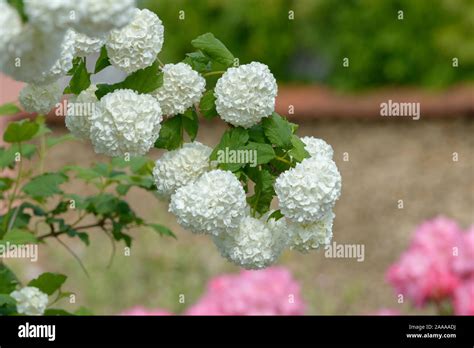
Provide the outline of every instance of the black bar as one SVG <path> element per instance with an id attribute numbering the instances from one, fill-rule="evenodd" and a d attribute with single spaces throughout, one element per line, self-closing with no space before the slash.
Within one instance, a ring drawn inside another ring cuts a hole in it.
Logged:
<path id="1" fill-rule="evenodd" d="M 313 346 L 330 345 L 367 345 L 418 346 L 474 347 L 474 317 L 424 316 L 312 316 L 290 317 L 199 317 L 182 316 L 150 317 L 101 316 L 86 317 L 82 316 L 60 317 L 18 317 L 0 317 L 0 347 L 4 348 L 39 343 L 46 345 L 116 345 L 142 346 L 147 345 L 159 346 L 163 344 L 246 344 L 272 344 L 277 343 L 292 346 L 309 343 Z M 27 322 L 31 330 L 31 325 L 55 325 L 55 340 L 50 342 L 47 338 L 18 338 L 20 325 L 26 325 Z M 444 337 L 440 338 L 427 337 L 421 338 L 407 337 L 407 334 L 431 335 L 436 334 L 455 334 L 455 338 Z"/>

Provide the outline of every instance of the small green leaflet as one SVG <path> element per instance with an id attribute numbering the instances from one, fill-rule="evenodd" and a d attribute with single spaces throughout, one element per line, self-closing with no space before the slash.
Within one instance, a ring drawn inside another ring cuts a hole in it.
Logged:
<path id="1" fill-rule="evenodd" d="M 164 236 L 169 236 L 174 238 L 177 239 L 174 233 L 168 228 L 162 225 L 152 223 L 147 225 L 160 234 Z"/>
<path id="2" fill-rule="evenodd" d="M 67 181 L 68 177 L 64 174 L 60 173 L 45 173 L 32 179 L 24 186 L 22 190 L 27 194 L 33 198 L 37 200 L 42 200 L 53 195 L 63 193 L 59 186 Z"/>
<path id="3" fill-rule="evenodd" d="M 214 94 L 214 90 L 209 90 L 207 91 L 206 91 L 201 99 L 200 103 L 199 108 L 203 116 L 207 119 L 212 119 L 218 115 L 217 111 L 216 110 L 215 102 L 216 98 Z"/>
<path id="4" fill-rule="evenodd" d="M 98 73 L 107 67 L 111 65 L 107 52 L 105 44 L 101 49 L 99 58 L 98 59 L 95 66 L 94 73 L 96 74 Z"/>
<path id="5" fill-rule="evenodd" d="M 17 143 L 30 140 L 34 137 L 39 130 L 40 127 L 38 123 L 28 120 L 21 120 L 23 121 L 13 122 L 9 124 L 4 134 L 3 138 L 5 142 L 12 143 Z"/>
<path id="6" fill-rule="evenodd" d="M 206 33 L 194 39 L 191 43 L 194 47 L 200 50 L 207 56 L 212 60 L 222 64 L 227 67 L 231 66 L 234 62 L 234 57 L 232 53 L 228 50 L 226 46 L 211 33 Z"/>
<path id="7" fill-rule="evenodd" d="M 8 103 L 0 106 L 0 116 L 4 116 L 13 115 L 19 113 L 21 110 L 18 106 L 12 103 Z"/>
<path id="8" fill-rule="evenodd" d="M 35 287 L 48 295 L 51 295 L 58 290 L 59 290 L 66 280 L 67 278 L 65 275 L 47 272 L 40 275 L 38 278 L 34 279 L 28 283 L 28 286 Z"/>
<path id="9" fill-rule="evenodd" d="M 273 113 L 271 116 L 262 120 L 262 124 L 266 137 L 274 144 L 280 147 L 287 149 L 291 148 L 292 144 L 291 140 L 293 133 L 293 128 L 289 122 L 276 113 Z"/>

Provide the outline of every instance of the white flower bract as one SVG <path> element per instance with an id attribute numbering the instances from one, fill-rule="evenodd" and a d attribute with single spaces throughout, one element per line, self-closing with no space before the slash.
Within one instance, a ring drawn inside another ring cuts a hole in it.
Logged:
<path id="1" fill-rule="evenodd" d="M 300 138 L 305 145 L 305 150 L 309 153 L 311 157 L 317 156 L 321 156 L 328 159 L 332 159 L 334 152 L 332 146 L 325 142 L 324 140 L 313 137 L 307 136 L 307 137 Z"/>
<path id="2" fill-rule="evenodd" d="M 63 92 L 58 83 L 54 82 L 54 83 L 47 85 L 41 85 L 39 86 L 31 84 L 26 85 L 20 92 L 19 96 L 19 100 L 25 111 L 31 113 L 35 113 L 46 114 L 54 108 L 56 104 L 60 102 Z"/>
<path id="3" fill-rule="evenodd" d="M 153 94 L 159 101 L 164 115 L 172 116 L 183 113 L 194 104 L 199 102 L 205 90 L 206 82 L 204 78 L 187 64 L 183 63 L 179 63 L 177 64 L 167 64 L 162 68 L 163 74 L 163 85 L 158 89 L 153 92 Z"/>
<path id="4" fill-rule="evenodd" d="M 277 85 L 274 77 L 267 66 L 261 63 L 253 62 L 252 63 L 229 69 L 224 74 L 218 81 L 215 88 L 216 104 L 216 109 L 221 118 L 232 125 L 247 128 L 251 127 L 256 124 L 263 118 L 271 115 L 275 107 L 275 100 L 277 93 Z"/>
<path id="5" fill-rule="evenodd" d="M 78 22 L 74 24 L 74 29 L 79 32 L 87 35 L 93 37 L 101 36 L 107 34 L 114 29 L 120 29 L 129 23 L 133 17 L 134 12 L 136 8 L 135 0 L 80 0 L 77 1 L 80 18 Z"/>
<path id="6" fill-rule="evenodd" d="M 184 144 L 183 148 L 167 152 L 160 158 L 156 162 L 153 170 L 153 174 L 158 194 L 164 197 L 169 197 L 179 188 L 192 182 L 199 178 L 199 176 L 210 169 L 209 157 L 212 151 L 210 147 L 204 145 L 198 142 Z"/>
<path id="7" fill-rule="evenodd" d="M 77 6 L 78 0 L 24 0 L 24 4 L 25 12 L 28 17 L 29 22 L 36 26 L 41 30 L 47 32 L 52 32 L 55 30 L 64 30 L 66 29 L 79 20 L 80 13 L 77 13 Z"/>
<path id="8" fill-rule="evenodd" d="M 135 156 L 143 155 L 148 152 L 158 138 L 161 126 L 162 116 L 160 105 L 156 99 L 150 95 L 140 94 L 128 89 L 121 89 L 105 95 L 95 107 L 91 116 L 91 130 L 90 137 L 96 153 L 99 153 L 114 157 L 126 155 Z"/>
<path id="9" fill-rule="evenodd" d="M 95 94 L 97 86 L 92 84 L 89 88 L 81 92 L 77 97 L 75 96 L 71 97 L 68 102 L 68 108 L 65 120 L 65 125 L 75 137 L 82 139 L 89 139 L 90 137 L 91 119 L 92 113 L 97 104 L 98 100 Z"/>
<path id="10" fill-rule="evenodd" d="M 131 23 L 121 29 L 112 30 L 107 38 L 106 47 L 110 62 L 114 66 L 128 73 L 132 73 L 136 71 L 152 65 L 155 61 L 158 53 L 161 51 L 164 40 L 164 28 L 161 21 L 157 15 L 147 9 L 141 10 L 137 9 Z"/>
<path id="11" fill-rule="evenodd" d="M 36 287 L 25 287 L 21 289 L 13 291 L 10 295 L 12 298 L 16 300 L 17 304 L 16 303 L 18 313 L 21 314 L 34 316 L 43 315 L 46 309 L 48 302 L 48 295 L 42 292 Z"/>
<path id="12" fill-rule="evenodd" d="M 105 42 L 106 41 L 104 37 L 90 37 L 84 34 L 76 33 L 75 40 L 75 48 L 76 50 L 75 55 L 78 57 L 86 57 L 92 54 L 100 52 L 101 49 Z"/>
<path id="13" fill-rule="evenodd" d="M 237 265 L 246 269 L 261 269 L 269 266 L 275 263 L 284 249 L 287 243 L 287 239 L 283 237 L 284 230 L 280 227 L 276 228 L 276 224 L 272 224 L 272 228 L 266 223 L 266 219 L 258 219 L 248 216 L 241 220 L 241 222 L 238 228 L 233 230 L 229 230 L 213 238 L 215 244 L 222 256 Z"/>
<path id="14" fill-rule="evenodd" d="M 315 156 L 304 160 L 295 167 L 284 172 L 276 179 L 274 188 L 278 198 L 281 212 L 287 218 L 295 222 L 306 223 L 315 222 L 323 218 L 333 207 L 341 192 L 341 176 L 334 162 L 323 157 Z"/>
<path id="15" fill-rule="evenodd" d="M 333 235 L 332 232 L 333 221 L 335 216 L 331 210 L 319 221 L 307 224 L 297 223 L 290 221 L 287 222 L 287 227 L 290 234 L 290 241 L 289 245 L 290 249 L 294 249 L 304 253 L 317 248 L 330 244 Z"/>
<path id="16" fill-rule="evenodd" d="M 177 218 L 178 223 L 185 228 L 190 230 L 195 233 L 204 233 L 213 235 L 217 235 L 228 229 L 233 229 L 238 227 L 246 212 L 246 198 L 244 190 L 241 184 L 234 174 L 228 171 L 218 170 L 213 170 L 205 173 L 195 181 L 178 189 L 171 197 L 169 209 Z"/>

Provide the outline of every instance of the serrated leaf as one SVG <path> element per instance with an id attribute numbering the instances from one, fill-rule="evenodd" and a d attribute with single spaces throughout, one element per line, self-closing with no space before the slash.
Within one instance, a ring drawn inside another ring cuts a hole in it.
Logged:
<path id="1" fill-rule="evenodd" d="M 251 168 L 246 172 L 251 179 L 255 184 L 255 192 L 253 196 L 246 198 L 253 211 L 257 212 L 260 214 L 266 213 L 269 209 L 275 193 L 273 186 L 275 178 L 270 172 L 264 169 L 260 170 Z"/>
<path id="2" fill-rule="evenodd" d="M 213 60 L 227 67 L 231 66 L 234 62 L 234 57 L 232 53 L 228 50 L 226 46 L 211 33 L 206 33 L 192 40 L 191 44 L 196 48 L 200 50 L 207 56 Z"/>
<path id="3" fill-rule="evenodd" d="M 38 241 L 36 237 L 30 232 L 26 230 L 16 229 L 12 229 L 4 235 L 2 240 L 0 240 L 0 245 L 5 245 L 8 243 L 11 245 L 34 244 L 38 243 Z"/>
<path id="4" fill-rule="evenodd" d="M 297 161 L 300 162 L 304 160 L 305 158 L 309 158 L 310 157 L 309 153 L 305 150 L 305 145 L 301 140 L 300 138 L 295 135 L 293 135 L 291 139 L 292 144 L 293 146 L 294 147 L 287 152 Z"/>
<path id="5" fill-rule="evenodd" d="M 170 229 L 165 226 L 158 224 L 151 223 L 146 225 L 152 228 L 152 229 L 160 234 L 165 236 L 169 236 L 174 238 L 177 239 L 175 235 Z"/>
<path id="6" fill-rule="evenodd" d="M 288 149 L 292 147 L 291 139 L 293 134 L 292 128 L 289 122 L 276 113 L 274 113 L 269 117 L 262 119 L 262 125 L 265 134 L 268 139 L 274 144 L 278 146 L 283 148 Z"/>
<path id="7" fill-rule="evenodd" d="M 95 74 L 99 73 L 101 71 L 107 67 L 111 65 L 107 52 L 105 44 L 101 49 L 99 58 L 98 59 L 95 66 L 94 71 Z"/>
<path id="8" fill-rule="evenodd" d="M 210 90 L 206 91 L 201 99 L 199 107 L 200 111 L 205 118 L 208 119 L 212 119 L 218 115 L 216 108 L 215 102 L 216 98 L 214 94 L 214 90 Z"/>
<path id="9" fill-rule="evenodd" d="M 183 141 L 182 126 L 182 119 L 180 115 L 170 118 L 163 122 L 161 128 L 159 136 L 154 146 L 156 148 L 160 148 L 169 150 L 173 150 L 178 148 L 182 145 Z"/>
<path id="10" fill-rule="evenodd" d="M 60 274 L 47 272 L 42 274 L 37 278 L 32 280 L 28 283 L 28 286 L 36 287 L 37 288 L 48 295 L 51 295 L 58 290 L 59 290 L 66 280 L 67 276 Z"/>
<path id="11" fill-rule="evenodd" d="M 33 156 L 36 150 L 36 145 L 26 143 L 21 145 L 21 152 L 19 144 L 14 144 L 6 149 L 0 147 L 0 168 L 5 168 L 9 167 L 12 168 L 16 161 L 17 154 L 18 154 L 29 159 Z"/>
<path id="12" fill-rule="evenodd" d="M 192 142 L 195 140 L 198 132 L 199 126 L 199 122 L 198 117 L 194 109 L 189 109 L 183 114 L 182 121 L 182 125 L 184 129 L 189 136 Z"/>
<path id="13" fill-rule="evenodd" d="M 27 120 L 21 120 L 23 121 L 13 122 L 9 124 L 4 134 L 3 138 L 5 142 L 12 143 L 17 143 L 27 141 L 32 139 L 36 134 L 40 128 L 39 124 L 33 121 Z"/>
<path id="14" fill-rule="evenodd" d="M 243 149 L 251 151 L 255 151 L 256 157 L 256 164 L 258 165 L 267 163 L 274 159 L 276 155 L 271 145 L 252 142 L 249 142 L 248 144 L 241 148 Z"/>
<path id="15" fill-rule="evenodd" d="M 0 116 L 3 116 L 14 115 L 22 111 L 21 110 L 17 105 L 16 105 L 12 103 L 8 103 L 0 106 Z"/>
<path id="16" fill-rule="evenodd" d="M 85 59 L 81 59 L 81 61 L 75 70 L 69 84 L 69 91 L 76 95 L 78 95 L 83 91 L 90 87 L 91 83 L 90 74 L 87 70 Z"/>
<path id="17" fill-rule="evenodd" d="M 0 294 L 0 307 L 6 305 L 16 305 L 16 300 L 10 296 L 6 294 Z"/>
<path id="18" fill-rule="evenodd" d="M 18 280 L 15 275 L 9 268 L 2 264 L 0 264 L 0 293 L 4 294 L 8 294 L 15 290 L 16 286 L 19 284 Z"/>
<path id="19" fill-rule="evenodd" d="M 27 194 L 35 199 L 42 199 L 58 194 L 62 193 L 62 190 L 58 187 L 69 179 L 67 176 L 61 173 L 46 173 L 42 175 L 37 176 L 32 179 L 24 186 L 22 190 Z"/>
<path id="20" fill-rule="evenodd" d="M 115 84 L 109 85 L 103 84 L 97 85 L 98 89 L 95 93 L 99 100 L 105 95 L 114 91 L 118 89 L 130 89 L 142 94 L 150 93 L 157 89 L 161 87 L 163 83 L 163 74 L 160 70 L 160 66 L 158 61 L 154 61 L 156 62 L 151 66 L 137 71 L 128 76 L 124 81 Z"/>
<path id="21" fill-rule="evenodd" d="M 211 69 L 210 58 L 204 55 L 202 52 L 198 51 L 199 52 L 194 52 L 186 54 L 186 58 L 182 61 L 185 63 L 191 66 L 193 70 L 195 70 L 200 73 L 208 71 Z"/>

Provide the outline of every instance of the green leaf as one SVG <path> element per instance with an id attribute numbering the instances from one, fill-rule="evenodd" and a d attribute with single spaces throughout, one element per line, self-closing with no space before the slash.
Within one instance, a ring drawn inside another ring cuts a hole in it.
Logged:
<path id="1" fill-rule="evenodd" d="M 107 94 L 112 92 L 118 89 L 130 89 L 143 94 L 150 93 L 157 89 L 161 87 L 163 83 L 163 74 L 160 70 L 160 66 L 157 60 L 153 65 L 144 69 L 139 70 L 134 73 L 130 75 L 123 81 L 112 85 L 107 85 L 103 84 L 97 85 L 98 89 L 95 93 L 98 99 L 100 99 Z"/>
<path id="2" fill-rule="evenodd" d="M 155 144 L 155 148 L 161 148 L 169 150 L 173 150 L 178 148 L 182 145 L 183 141 L 182 126 L 182 119 L 180 115 L 170 118 L 163 122 L 161 128 L 159 136 Z"/>
<path id="3" fill-rule="evenodd" d="M 44 316 L 72 316 L 75 315 L 62 309 L 48 309 L 44 311 Z"/>
<path id="4" fill-rule="evenodd" d="M 21 120 L 23 121 L 13 122 L 9 124 L 4 134 L 3 138 L 5 142 L 12 143 L 16 143 L 31 140 L 36 134 L 40 128 L 39 124 L 33 121 L 27 120 Z"/>
<path id="5" fill-rule="evenodd" d="M 88 316 L 93 315 L 93 312 L 90 310 L 86 308 L 81 306 L 77 310 L 73 312 L 74 315 L 81 316 Z"/>
<path id="6" fill-rule="evenodd" d="M 53 147 L 64 142 L 72 140 L 76 140 L 76 138 L 70 133 L 57 137 L 48 137 L 46 140 L 46 146 L 49 148 Z"/>
<path id="7" fill-rule="evenodd" d="M 169 236 L 174 238 L 177 239 L 174 233 L 168 228 L 162 225 L 158 224 L 150 223 L 151 224 L 147 224 L 147 226 L 151 227 L 153 230 L 164 236 Z"/>
<path id="8" fill-rule="evenodd" d="M 2 240 L 0 240 L 0 245 L 5 245 L 8 243 L 11 245 L 34 244 L 38 243 L 38 241 L 36 237 L 30 232 L 26 230 L 16 229 L 12 229 L 4 235 Z"/>
<path id="9" fill-rule="evenodd" d="M 91 86 L 90 74 L 87 70 L 85 59 L 81 59 L 81 62 L 75 70 L 70 82 L 69 87 L 69 91 L 77 95 L 78 95 L 84 90 L 85 90 Z"/>
<path id="10" fill-rule="evenodd" d="M 94 73 L 96 74 L 101 71 L 107 67 L 111 65 L 107 52 L 105 44 L 101 49 L 99 58 L 98 59 L 95 66 Z"/>
<path id="11" fill-rule="evenodd" d="M 18 280 L 15 275 L 9 268 L 2 264 L 0 264 L 0 293 L 5 294 L 10 294 L 11 292 L 15 290 L 16 286 L 19 284 Z"/>
<path id="12" fill-rule="evenodd" d="M 230 171 L 234 172 L 240 169 L 246 163 L 224 163 L 220 158 L 220 154 L 225 153 L 229 151 L 237 151 L 241 149 L 245 146 L 248 141 L 249 137 L 248 131 L 241 127 L 236 127 L 228 130 L 224 133 L 218 145 L 214 149 L 210 156 L 210 161 L 219 161 L 219 168 Z"/>
<path id="13" fill-rule="evenodd" d="M 257 157 L 256 158 L 256 164 L 258 165 L 267 163 L 274 159 L 276 155 L 271 145 L 252 142 L 249 142 L 248 144 L 241 148 L 243 149 L 251 151 L 255 151 Z"/>
<path id="14" fill-rule="evenodd" d="M 12 103 L 8 103 L 0 106 L 0 116 L 7 115 L 14 115 L 20 112 L 21 110 L 19 107 Z"/>
<path id="15" fill-rule="evenodd" d="M 64 174 L 60 173 L 45 173 L 32 179 L 24 186 L 22 190 L 27 194 L 35 199 L 39 200 L 58 194 L 63 193 L 59 186 L 67 181 L 68 177 Z"/>
<path id="16" fill-rule="evenodd" d="M 267 221 L 271 219 L 275 219 L 277 221 L 284 217 L 284 216 L 281 212 L 280 210 L 276 210 L 271 214 L 270 214 L 267 220 Z"/>
<path id="17" fill-rule="evenodd" d="M 287 152 L 297 161 L 300 162 L 304 159 L 310 157 L 309 153 L 305 150 L 305 145 L 301 140 L 300 138 L 295 135 L 293 135 L 291 139 L 291 140 L 293 147 L 292 149 Z"/>
<path id="18" fill-rule="evenodd" d="M 293 134 L 291 125 L 288 121 L 276 113 L 274 113 L 269 117 L 263 119 L 262 124 L 266 137 L 274 144 L 280 147 L 287 149 L 292 147 L 291 139 Z"/>
<path id="19" fill-rule="evenodd" d="M 216 110 L 215 102 L 216 98 L 214 94 L 214 90 L 209 90 L 207 91 L 206 91 L 201 99 L 200 103 L 199 108 L 203 116 L 207 119 L 212 119 L 218 115 L 217 111 Z"/>
<path id="20" fill-rule="evenodd" d="M 47 272 L 42 274 L 38 278 L 31 280 L 28 284 L 28 286 L 36 287 L 37 288 L 48 295 L 51 295 L 58 290 L 59 290 L 66 280 L 67 276 L 61 274 L 51 273 Z"/>
<path id="21" fill-rule="evenodd" d="M 16 300 L 10 296 L 6 294 L 0 294 L 0 307 L 6 305 L 16 305 Z"/>
<path id="22" fill-rule="evenodd" d="M 192 109 L 188 109 L 183 115 L 182 120 L 182 125 L 184 129 L 189 136 L 192 142 L 195 140 L 198 132 L 199 126 L 199 122 L 197 114 L 193 108 Z"/>
<path id="23" fill-rule="evenodd" d="M 8 3 L 17 10 L 23 22 L 24 23 L 28 22 L 28 17 L 25 11 L 24 7 L 24 0 L 7 0 Z"/>
<path id="24" fill-rule="evenodd" d="M 221 41 L 214 37 L 213 33 L 206 33 L 194 39 L 191 43 L 194 47 L 200 50 L 207 56 L 211 58 L 212 60 L 224 65 L 227 67 L 231 66 L 234 62 L 234 56 Z"/>
<path id="25" fill-rule="evenodd" d="M 185 63 L 189 65 L 195 70 L 201 73 L 206 72 L 211 70 L 210 58 L 204 55 L 202 52 L 198 51 L 199 52 L 194 52 L 186 54 L 186 58 L 182 61 Z"/>
<path id="26" fill-rule="evenodd" d="M 72 166 L 65 166 L 62 170 L 62 172 L 66 173 L 70 171 L 71 171 L 75 172 L 75 176 L 80 179 L 84 180 L 88 182 L 94 179 L 102 177 L 102 175 L 98 173 L 94 169 L 70 165 Z"/>
<path id="27" fill-rule="evenodd" d="M 6 149 L 0 147 L 0 168 L 6 168 L 8 167 L 13 168 L 17 158 L 17 154 L 21 154 L 20 158 L 25 156 L 28 160 L 33 156 L 36 150 L 36 145 L 26 143 L 21 145 L 21 152 L 19 144 L 14 144 Z"/>
<path id="28" fill-rule="evenodd" d="M 250 142 L 251 141 L 259 143 L 267 143 L 268 141 L 266 137 L 265 136 L 264 130 L 261 124 L 256 124 L 258 125 L 255 125 L 249 129 L 248 130 Z"/>
<path id="29" fill-rule="evenodd" d="M 273 197 L 275 194 L 273 186 L 275 178 L 270 172 L 264 169 L 260 170 L 253 168 L 248 168 L 250 169 L 246 172 L 251 179 L 255 184 L 255 192 L 253 196 L 246 198 L 253 211 L 262 214 L 266 213 L 269 210 Z"/>

